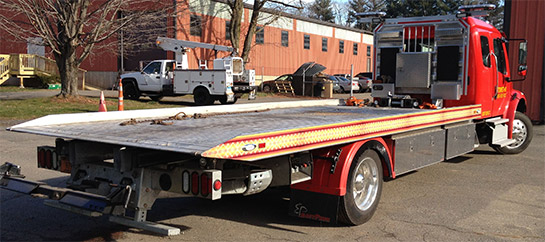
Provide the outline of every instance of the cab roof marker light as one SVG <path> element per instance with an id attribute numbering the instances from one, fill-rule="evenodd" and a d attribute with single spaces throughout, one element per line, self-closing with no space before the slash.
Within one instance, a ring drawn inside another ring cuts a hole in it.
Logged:
<path id="1" fill-rule="evenodd" d="M 456 17 L 461 18 L 470 16 L 479 17 L 484 16 L 488 16 L 490 11 L 494 10 L 497 7 L 493 4 L 480 4 L 476 5 L 465 5 L 461 6 L 458 8 L 458 12 L 456 13 Z"/>
<path id="2" fill-rule="evenodd" d="M 358 22 L 363 23 L 380 23 L 384 22 L 384 21 L 383 17 L 387 15 L 386 14 L 385 12 L 366 12 L 364 13 L 355 13 L 356 17 L 359 17 Z"/>

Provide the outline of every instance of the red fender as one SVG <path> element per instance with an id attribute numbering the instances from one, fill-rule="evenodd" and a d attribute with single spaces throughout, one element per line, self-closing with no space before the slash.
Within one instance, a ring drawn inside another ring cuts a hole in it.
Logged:
<path id="1" fill-rule="evenodd" d="M 525 95 L 521 92 L 517 90 L 512 90 L 511 95 L 511 99 L 509 102 L 509 106 L 508 108 L 503 115 L 503 117 L 509 119 L 508 128 L 508 138 L 511 139 L 512 137 L 513 122 L 514 120 L 518 105 L 521 100 L 524 100 L 525 103 L 527 103 L 526 100 Z"/>
<path id="2" fill-rule="evenodd" d="M 393 141 L 386 141 L 381 138 L 374 138 L 344 145 L 335 146 L 317 150 L 312 152 L 314 160 L 313 178 L 308 181 L 292 185 L 291 188 L 307 191 L 342 196 L 346 195 L 346 189 L 347 179 L 352 162 L 358 153 L 366 149 L 372 149 L 377 151 L 382 158 L 384 177 L 388 177 L 395 178 L 395 174 L 393 170 L 393 163 L 391 151 L 393 145 Z M 339 149 L 343 149 L 336 164 L 333 173 L 331 173 L 333 162 L 323 157 L 333 157 Z"/>

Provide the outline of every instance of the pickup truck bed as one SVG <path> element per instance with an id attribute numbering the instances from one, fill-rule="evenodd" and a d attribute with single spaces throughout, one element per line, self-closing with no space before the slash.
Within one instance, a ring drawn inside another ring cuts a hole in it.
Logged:
<path id="1" fill-rule="evenodd" d="M 232 105 L 228 107 L 222 106 L 193 107 L 116 112 L 51 115 L 8 128 L 8 130 L 65 138 L 91 141 L 136 147 L 185 153 L 212 158 L 230 159 L 252 161 L 312 149 L 351 142 L 356 140 L 415 130 L 472 119 L 480 117 L 480 106 L 468 106 L 435 110 L 358 107 L 342 106 L 340 100 L 322 100 L 290 102 Z M 187 118 L 179 120 L 167 118 L 175 116 L 181 117 L 185 114 Z"/>

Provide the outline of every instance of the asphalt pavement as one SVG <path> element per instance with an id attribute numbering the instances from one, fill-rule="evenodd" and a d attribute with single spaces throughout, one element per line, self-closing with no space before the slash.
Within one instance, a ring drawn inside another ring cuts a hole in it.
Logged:
<path id="1" fill-rule="evenodd" d="M 169 194 L 163 194 L 148 214 L 148 220 L 180 228 L 183 234 L 172 237 L 162 237 L 146 232 L 111 223 L 105 217 L 91 218 L 45 206 L 43 200 L 0 189 L 0 241 L 13 241 L 74 240 L 108 241 L 112 240 L 127 241 L 259 241 L 270 240 L 281 241 L 545 241 L 545 161 L 543 155 L 545 148 L 545 125 L 534 126 L 534 140 L 526 151 L 518 155 L 499 155 L 487 146 L 481 146 L 472 153 L 427 167 L 384 183 L 382 195 L 377 211 L 371 221 L 359 226 L 335 225 L 311 221 L 288 216 L 289 193 L 284 189 L 272 189 L 256 195 L 246 196 L 225 196 L 220 200 L 212 201 L 195 198 L 177 198 Z M 67 174 L 36 168 L 36 145 L 54 145 L 54 138 L 6 131 L 5 123 L 0 132 L 0 163 L 11 162 L 20 165 L 27 178 L 56 186 L 63 186 L 67 178 Z"/>

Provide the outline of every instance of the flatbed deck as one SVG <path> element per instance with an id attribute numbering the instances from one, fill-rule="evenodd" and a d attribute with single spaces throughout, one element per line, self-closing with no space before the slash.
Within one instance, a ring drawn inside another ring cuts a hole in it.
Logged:
<path id="1" fill-rule="evenodd" d="M 479 105 L 434 110 L 389 108 L 353 107 L 339 105 L 339 100 L 311 101 L 289 102 L 270 104 L 245 104 L 239 105 L 179 108 L 117 112 L 52 115 L 37 119 L 8 128 L 8 130 L 73 139 L 192 154 L 212 158 L 230 159 L 252 161 L 312 149 L 351 142 L 362 139 L 375 137 L 473 119 L 481 116 Z M 191 118 L 180 120 L 165 120 L 164 119 L 181 113 L 191 116 L 197 113 L 205 116 L 199 118 Z M 163 119 L 163 124 L 149 124 L 155 121 Z"/>

